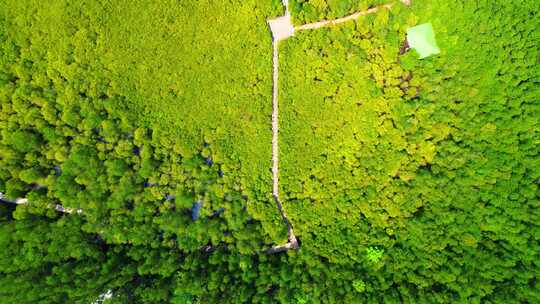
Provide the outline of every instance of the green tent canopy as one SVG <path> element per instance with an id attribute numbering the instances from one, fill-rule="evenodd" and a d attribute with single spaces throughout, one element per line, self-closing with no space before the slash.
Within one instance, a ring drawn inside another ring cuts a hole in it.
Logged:
<path id="1" fill-rule="evenodd" d="M 440 50 L 436 43 L 435 34 L 431 23 L 423 23 L 425 24 L 418 25 L 408 29 L 407 32 L 407 40 L 409 47 L 415 49 L 419 54 L 421 59 L 440 53 Z"/>

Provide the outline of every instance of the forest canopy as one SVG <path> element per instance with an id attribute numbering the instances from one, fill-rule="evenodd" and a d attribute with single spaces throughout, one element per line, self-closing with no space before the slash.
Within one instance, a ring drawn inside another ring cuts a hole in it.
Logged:
<path id="1" fill-rule="evenodd" d="M 287 240 L 287 230 L 271 196 L 272 39 L 266 20 L 283 14 L 281 0 L 126 1 L 4 0 L 0 6 L 0 193 L 0 303 L 535 303 L 540 302 L 540 31 L 540 3 L 536 0 L 499 1 L 421 0 L 407 6 L 398 1 L 292 0 L 289 7 L 296 25 L 339 17 L 390 2 L 394 6 L 349 22 L 312 31 L 301 31 L 279 44 L 280 172 L 281 199 L 300 242 L 300 249 L 270 255 L 264 251 Z M 442 53 L 423 59 L 405 45 L 408 27 L 431 22 Z"/>

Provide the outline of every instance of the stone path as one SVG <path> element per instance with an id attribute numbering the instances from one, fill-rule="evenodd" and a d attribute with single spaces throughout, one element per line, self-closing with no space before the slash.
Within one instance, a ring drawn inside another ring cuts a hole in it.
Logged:
<path id="1" fill-rule="evenodd" d="M 274 247 L 264 252 L 271 254 L 298 248 L 298 241 L 294 234 L 293 228 L 284 210 L 279 197 L 279 102 L 278 98 L 279 76 L 279 41 L 285 39 L 294 35 L 294 28 L 292 25 L 288 8 L 288 0 L 281 0 L 286 9 L 284 16 L 269 21 L 273 37 L 273 99 L 272 130 L 273 134 L 272 141 L 272 170 L 273 180 L 272 195 L 276 205 L 283 219 L 287 226 L 288 236 L 288 243 Z"/>

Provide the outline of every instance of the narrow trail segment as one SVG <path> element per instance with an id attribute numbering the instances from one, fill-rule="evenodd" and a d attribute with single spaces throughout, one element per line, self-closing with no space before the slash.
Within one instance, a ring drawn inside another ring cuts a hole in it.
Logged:
<path id="1" fill-rule="evenodd" d="M 273 134 L 272 141 L 272 171 L 273 179 L 272 196 L 285 224 L 287 225 L 288 243 L 278 246 L 276 246 L 264 252 L 269 254 L 287 251 L 291 249 L 295 250 L 299 247 L 297 238 L 294 234 L 293 227 L 286 214 L 282 204 L 279 198 L 279 101 L 278 97 L 279 77 L 279 41 L 288 38 L 294 34 L 294 29 L 290 20 L 290 14 L 288 8 L 288 0 L 282 0 L 285 10 L 285 16 L 274 19 L 269 21 L 273 36 L 273 99 L 272 130 Z"/>
<path id="2" fill-rule="evenodd" d="M 392 3 L 384 5 L 368 9 L 369 10 L 359 12 L 340 18 L 332 20 L 325 20 L 313 23 L 307 24 L 302 25 L 295 28 L 298 31 L 303 30 L 307 30 L 316 29 L 332 25 L 335 25 L 353 20 L 357 20 L 359 17 L 374 13 L 378 11 L 382 8 L 386 8 L 388 9 L 392 7 Z"/>
<path id="3" fill-rule="evenodd" d="M 382 9 L 391 9 L 394 4 L 381 5 L 340 18 L 332 20 L 326 20 L 294 27 L 292 23 L 289 8 L 288 0 L 282 0 L 285 10 L 285 15 L 268 21 L 272 33 L 273 41 L 273 98 L 272 102 L 273 106 L 272 119 L 272 175 L 273 179 L 272 192 L 272 196 L 285 224 L 287 225 L 288 237 L 288 243 L 274 247 L 264 252 L 269 254 L 287 251 L 291 249 L 295 250 L 299 248 L 299 243 L 294 233 L 292 225 L 287 216 L 279 197 L 279 89 L 279 41 L 284 40 L 290 37 L 294 36 L 295 31 L 309 30 L 321 28 L 327 26 L 335 25 L 357 19 L 363 16 L 374 13 Z M 411 0 L 399 0 L 406 5 L 410 5 Z"/>
<path id="4" fill-rule="evenodd" d="M 294 28 L 298 31 L 316 29 L 328 26 L 335 25 L 353 20 L 356 20 L 363 16 L 371 14 L 376 12 L 382 9 L 391 9 L 394 4 L 385 4 L 362 11 L 336 19 L 332 20 L 325 20 L 313 23 L 301 25 Z M 412 0 L 399 0 L 406 5 L 410 5 Z"/>
<path id="5" fill-rule="evenodd" d="M 51 208 L 58 212 L 70 214 L 74 213 L 81 214 L 83 213 L 83 210 L 81 209 L 66 208 L 60 204 L 49 204 L 46 208 Z M 24 198 L 18 198 L 13 201 L 6 198 L 5 198 L 4 194 L 0 192 L 0 202 L 2 203 L 16 205 L 24 205 L 28 204 L 28 199 Z"/>

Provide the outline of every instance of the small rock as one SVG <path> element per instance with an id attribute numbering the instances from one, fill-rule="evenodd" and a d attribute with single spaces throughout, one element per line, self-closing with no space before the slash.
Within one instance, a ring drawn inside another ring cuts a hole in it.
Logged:
<path id="1" fill-rule="evenodd" d="M 55 170 L 56 176 L 60 176 L 62 172 L 60 167 L 58 166 L 54 166 L 53 168 L 54 172 Z"/>
<path id="2" fill-rule="evenodd" d="M 200 211 L 202 207 L 202 203 L 200 202 L 195 202 L 192 207 L 192 220 L 197 220 L 200 216 Z"/>

